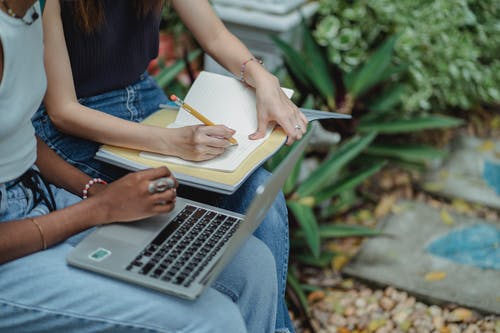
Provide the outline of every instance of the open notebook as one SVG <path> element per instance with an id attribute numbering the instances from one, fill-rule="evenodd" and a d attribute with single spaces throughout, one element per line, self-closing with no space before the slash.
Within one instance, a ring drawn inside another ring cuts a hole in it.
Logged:
<path id="1" fill-rule="evenodd" d="M 247 135 L 254 132 L 257 127 L 255 94 L 252 89 L 247 87 L 234 78 L 207 72 L 201 72 L 186 96 L 185 101 L 215 123 L 220 123 L 238 131 L 234 138 L 239 142 L 238 146 L 231 147 L 224 155 L 210 161 L 202 162 L 191 162 L 159 154 L 142 152 L 137 150 L 108 145 L 101 146 L 96 155 L 96 159 L 133 171 L 166 165 L 170 169 L 181 184 L 187 185 L 225 194 L 230 194 L 236 191 L 247 178 L 285 143 L 286 135 L 280 127 L 269 129 L 267 137 L 256 142 L 249 140 Z M 142 122 L 147 125 L 166 127 L 201 123 L 184 110 L 174 111 L 165 109 L 154 113 Z M 300 108 L 309 121 L 324 119 L 350 119 L 350 115 Z M 292 90 L 283 88 L 285 93 L 291 97 Z"/>
<path id="2" fill-rule="evenodd" d="M 127 148 L 108 145 L 101 146 L 96 155 L 96 159 L 133 171 L 141 170 L 152 167 L 166 166 L 173 172 L 179 183 L 212 191 L 225 194 L 230 194 L 237 190 L 241 185 L 252 173 L 257 168 L 261 165 L 283 145 L 286 139 L 286 135 L 280 128 L 276 128 L 264 142 L 252 152 L 238 168 L 232 172 L 226 172 L 193 166 L 172 163 L 143 157 L 141 152 L 137 150 Z M 152 115 L 142 122 L 148 125 L 165 127 L 174 121 L 178 112 L 166 109 L 162 109 Z"/>
<path id="3" fill-rule="evenodd" d="M 234 172 L 247 157 L 267 139 L 272 131 L 272 128 L 268 128 L 266 136 L 258 140 L 251 140 L 247 137 L 256 131 L 257 127 L 256 104 L 256 99 L 254 90 L 231 77 L 204 71 L 199 74 L 191 87 L 184 101 L 206 117 L 216 124 L 222 124 L 236 131 L 234 138 L 238 141 L 238 145 L 231 146 L 220 156 L 208 161 L 196 162 L 187 161 L 180 158 L 148 152 L 143 152 L 139 155 L 144 158 L 177 164 L 209 169 L 225 172 Z M 182 108 L 180 108 L 175 121 L 166 127 L 175 128 L 200 124 L 202 122 Z M 290 89 L 282 88 L 289 99 L 294 92 Z"/>

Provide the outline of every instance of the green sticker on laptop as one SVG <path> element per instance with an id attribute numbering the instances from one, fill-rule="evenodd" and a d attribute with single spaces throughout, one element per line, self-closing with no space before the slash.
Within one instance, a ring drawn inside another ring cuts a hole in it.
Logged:
<path id="1" fill-rule="evenodd" d="M 99 248 L 93 252 L 89 255 L 89 258 L 96 261 L 101 261 L 103 260 L 111 254 L 111 251 L 108 250 L 103 248 Z"/>

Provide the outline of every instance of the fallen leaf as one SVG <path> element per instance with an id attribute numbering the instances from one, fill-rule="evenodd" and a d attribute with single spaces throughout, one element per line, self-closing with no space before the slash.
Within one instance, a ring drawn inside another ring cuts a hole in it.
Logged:
<path id="1" fill-rule="evenodd" d="M 393 206 L 396 200 L 396 199 L 395 195 L 384 195 L 378 204 L 374 211 L 375 218 L 379 218 L 384 216 L 388 214 Z"/>
<path id="2" fill-rule="evenodd" d="M 450 313 L 450 317 L 449 320 L 453 322 L 468 322 L 472 319 L 473 315 L 473 312 L 467 309 L 463 308 L 457 308 Z"/>
<path id="3" fill-rule="evenodd" d="M 423 187 L 426 191 L 433 192 L 438 192 L 444 189 L 444 184 L 443 182 L 439 182 L 435 181 L 437 182 L 428 182 L 424 184 L 423 183 Z"/>
<path id="4" fill-rule="evenodd" d="M 466 201 L 462 199 L 453 199 L 452 201 L 452 205 L 458 212 L 463 213 L 468 213 L 472 211 L 472 207 Z"/>
<path id="5" fill-rule="evenodd" d="M 491 140 L 485 140 L 478 148 L 479 151 L 484 152 L 488 152 L 493 150 L 495 146 L 495 143 Z"/>
<path id="6" fill-rule="evenodd" d="M 435 281 L 444 280 L 442 279 L 446 278 L 446 272 L 438 271 L 434 271 L 426 274 L 424 278 L 425 280 L 430 282 Z"/>
<path id="7" fill-rule="evenodd" d="M 321 290 L 317 290 L 312 292 L 307 296 L 307 299 L 309 303 L 314 303 L 321 300 L 325 298 L 325 292 Z"/>
<path id="8" fill-rule="evenodd" d="M 378 318 L 380 319 L 375 319 L 371 321 L 368 325 L 368 331 L 370 332 L 374 332 L 378 329 L 386 324 L 387 320 L 384 318 Z"/>
<path id="9" fill-rule="evenodd" d="M 356 218 L 358 222 L 362 222 L 371 220 L 373 219 L 373 215 L 370 210 L 366 209 L 362 209 L 356 214 Z"/>
<path id="10" fill-rule="evenodd" d="M 341 282 L 340 286 L 345 289 L 352 289 L 354 286 L 354 281 L 351 279 L 346 279 Z"/>
<path id="11" fill-rule="evenodd" d="M 344 265 L 348 262 L 348 258 L 347 256 L 342 254 L 337 254 L 339 255 L 335 255 L 331 262 L 331 265 L 334 271 L 340 271 Z"/>
<path id="12" fill-rule="evenodd" d="M 446 327 L 442 327 L 439 332 L 442 333 L 450 333 L 451 331 L 449 327 L 445 326 Z"/>
<path id="13" fill-rule="evenodd" d="M 447 225 L 453 225 L 454 221 L 453 217 L 450 215 L 446 209 L 442 209 L 440 213 L 440 216 L 443 223 Z"/>

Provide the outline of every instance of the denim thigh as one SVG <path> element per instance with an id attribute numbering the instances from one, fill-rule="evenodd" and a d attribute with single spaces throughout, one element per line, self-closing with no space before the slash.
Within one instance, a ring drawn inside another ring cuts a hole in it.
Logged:
<path id="1" fill-rule="evenodd" d="M 107 181 L 112 181 L 122 176 L 129 171 L 94 159 L 95 155 L 101 144 L 63 133 L 56 128 L 50 119 L 43 104 L 37 111 L 32 120 L 37 135 L 64 159 L 91 177 L 99 177 Z M 168 98 L 150 75 L 143 74 L 137 82 L 124 88 L 115 90 L 98 95 L 79 99 L 80 104 L 122 119 L 136 122 L 140 122 L 159 109 L 159 105 L 168 103 Z"/>

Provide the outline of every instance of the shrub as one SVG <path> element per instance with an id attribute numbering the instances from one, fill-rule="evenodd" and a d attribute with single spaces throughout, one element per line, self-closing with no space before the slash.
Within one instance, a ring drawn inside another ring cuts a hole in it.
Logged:
<path id="1" fill-rule="evenodd" d="M 314 35 L 319 44 L 326 47 L 329 60 L 348 73 L 367 59 L 371 51 L 389 35 L 396 33 L 400 36 L 394 50 L 394 62 L 409 64 L 407 75 L 398 79 L 408 85 L 403 97 L 404 110 L 409 113 L 420 112 L 426 110 L 458 108 L 467 109 L 482 103 L 494 103 L 500 101 L 500 22 L 500 2 L 493 0 L 474 1 L 470 0 L 402 1 L 381 0 L 373 1 L 320 0 L 318 21 L 315 27 Z"/>

